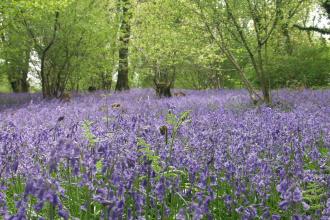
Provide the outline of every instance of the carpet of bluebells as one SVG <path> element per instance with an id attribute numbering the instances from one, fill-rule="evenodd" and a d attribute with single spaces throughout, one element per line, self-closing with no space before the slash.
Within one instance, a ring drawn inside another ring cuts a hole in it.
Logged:
<path id="1" fill-rule="evenodd" d="M 132 90 L 124 93 L 112 93 L 76 94 L 69 103 L 56 100 L 42 101 L 38 95 L 25 97 L 21 95 L 1 95 L 1 100 L 7 98 L 7 105 L 0 109 L 0 219 L 180 219 L 330 219 L 330 90 L 312 90 L 296 91 L 282 90 L 273 92 L 273 106 L 253 106 L 250 102 L 246 91 L 230 90 L 186 91 L 186 97 L 158 99 L 151 90 Z M 9 100 L 22 100 L 19 104 Z"/>

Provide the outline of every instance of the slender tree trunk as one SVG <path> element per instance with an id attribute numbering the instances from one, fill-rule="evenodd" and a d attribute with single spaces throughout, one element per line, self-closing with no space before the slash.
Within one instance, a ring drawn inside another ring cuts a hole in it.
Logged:
<path id="1" fill-rule="evenodd" d="M 28 92 L 29 90 L 29 86 L 30 86 L 27 80 L 28 76 L 29 68 L 30 54 L 31 48 L 28 48 L 24 53 L 23 68 L 21 74 L 21 92 Z"/>
<path id="2" fill-rule="evenodd" d="M 257 50 L 258 56 L 258 69 L 260 77 L 260 82 L 263 95 L 264 101 L 268 104 L 272 103 L 271 102 L 270 93 L 269 80 L 265 73 L 263 64 L 262 55 L 262 47 L 259 46 Z"/>
<path id="3" fill-rule="evenodd" d="M 116 87 L 116 91 L 128 90 L 129 89 L 128 80 L 128 75 L 129 71 L 128 64 L 129 48 L 130 34 L 131 30 L 130 23 L 131 14 L 130 9 L 131 6 L 129 0 L 121 0 L 122 20 L 120 28 L 120 36 L 119 41 L 120 45 L 119 54 L 119 58 L 118 77 Z"/>
<path id="4" fill-rule="evenodd" d="M 254 89 L 252 85 L 249 80 L 248 80 L 244 71 L 239 64 L 233 55 L 229 50 L 225 49 L 223 51 L 226 56 L 230 62 L 234 65 L 234 67 L 237 71 L 242 82 L 245 86 L 248 91 L 251 98 L 254 103 L 256 103 L 262 99 Z"/>
<path id="5" fill-rule="evenodd" d="M 15 93 L 20 93 L 24 92 L 25 93 L 29 91 L 29 84 L 27 80 L 27 71 L 21 70 L 18 77 L 13 79 L 9 79 L 12 90 Z"/>
<path id="6" fill-rule="evenodd" d="M 291 39 L 288 26 L 288 23 L 284 23 L 281 28 L 282 28 L 282 33 L 285 38 L 286 51 L 288 55 L 292 55 L 293 51 L 293 48 Z"/>
<path id="7" fill-rule="evenodd" d="M 45 72 L 45 57 L 43 53 L 41 55 L 41 62 L 40 71 L 41 83 L 43 98 L 49 97 L 50 94 L 48 94 L 48 90 L 46 81 Z"/>
<path id="8" fill-rule="evenodd" d="M 26 77 L 24 78 L 12 80 L 10 82 L 11 87 L 14 93 L 20 93 L 24 92 L 25 93 L 29 91 L 29 85 L 26 79 Z M 21 76 L 24 77 L 25 74 L 27 75 L 27 73 L 23 73 Z"/>
<path id="9" fill-rule="evenodd" d="M 19 88 L 17 82 L 18 81 L 11 81 L 10 83 L 12 90 L 14 93 L 18 93 L 19 92 Z"/>
<path id="10" fill-rule="evenodd" d="M 27 80 L 28 75 L 28 71 L 23 71 L 22 75 L 21 84 L 21 92 L 29 92 L 29 88 L 30 86 Z"/>

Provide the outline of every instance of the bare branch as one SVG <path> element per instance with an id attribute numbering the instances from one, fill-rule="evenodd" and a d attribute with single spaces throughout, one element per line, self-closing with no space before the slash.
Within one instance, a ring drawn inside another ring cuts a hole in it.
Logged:
<path id="1" fill-rule="evenodd" d="M 330 35 L 330 29 L 324 28 L 320 28 L 312 26 L 308 27 L 304 27 L 297 24 L 295 24 L 292 26 L 300 30 L 305 31 L 311 32 L 310 31 L 321 33 L 321 34 Z"/>
<path id="2" fill-rule="evenodd" d="M 47 46 L 44 50 L 43 53 L 45 53 L 50 49 L 53 44 L 54 44 L 58 28 L 58 23 L 59 13 L 57 10 L 55 13 L 55 19 L 54 23 L 53 32 L 52 38 Z"/>
<path id="3" fill-rule="evenodd" d="M 302 4 L 302 3 L 306 1 L 307 0 L 301 0 L 297 3 L 296 7 L 295 7 L 291 10 L 289 12 L 288 19 L 290 19 L 297 13 L 299 8 Z"/>
<path id="4" fill-rule="evenodd" d="M 275 5 L 276 3 L 275 16 L 274 21 L 271 28 L 268 33 L 267 32 L 265 39 L 261 42 L 261 46 L 262 45 L 266 44 L 271 35 L 275 29 L 275 27 L 276 27 L 279 20 L 280 14 L 281 14 L 280 9 L 282 1 L 280 0 L 276 0 L 276 1 Z"/>

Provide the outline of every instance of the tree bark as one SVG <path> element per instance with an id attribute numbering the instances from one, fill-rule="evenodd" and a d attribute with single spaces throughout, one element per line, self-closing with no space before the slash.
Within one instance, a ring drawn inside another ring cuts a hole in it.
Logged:
<path id="1" fill-rule="evenodd" d="M 28 72 L 29 71 L 25 71 L 24 73 L 23 71 L 21 82 L 21 91 L 25 93 L 28 92 L 29 92 L 29 88 L 30 86 L 27 80 Z"/>
<path id="2" fill-rule="evenodd" d="M 267 77 L 266 76 L 263 65 L 262 51 L 262 47 L 260 45 L 257 50 L 258 56 L 258 64 L 260 79 L 261 88 L 264 100 L 267 104 L 270 104 L 271 102 L 270 88 L 269 83 L 269 78 Z"/>
<path id="3" fill-rule="evenodd" d="M 119 41 L 120 45 L 119 52 L 119 57 L 118 76 L 115 90 L 117 91 L 128 90 L 129 88 L 128 80 L 129 68 L 128 58 L 129 54 L 129 48 L 130 36 L 131 28 L 130 23 L 131 15 L 130 8 L 131 6 L 129 0 L 121 0 L 122 20 L 120 28 L 120 36 Z"/>

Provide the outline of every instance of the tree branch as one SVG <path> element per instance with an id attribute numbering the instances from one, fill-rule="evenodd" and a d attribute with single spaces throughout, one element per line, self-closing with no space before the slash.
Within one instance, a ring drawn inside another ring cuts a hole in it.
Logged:
<path id="1" fill-rule="evenodd" d="M 50 49 L 53 44 L 54 44 L 57 32 L 58 26 L 58 21 L 59 13 L 57 10 L 55 13 L 55 18 L 53 32 L 52 38 L 47 46 L 44 50 L 43 53 L 45 53 Z"/>
<path id="2" fill-rule="evenodd" d="M 264 39 L 261 43 L 262 43 L 262 45 L 266 44 L 271 35 L 275 29 L 275 27 L 276 27 L 279 20 L 280 14 L 280 9 L 282 2 L 281 0 L 276 0 L 275 4 L 276 6 L 275 13 L 275 17 L 272 25 L 271 28 L 266 35 Z"/>
<path id="3" fill-rule="evenodd" d="M 26 20 L 22 12 L 22 15 L 23 23 L 26 28 L 28 32 L 28 33 L 32 39 L 34 43 L 35 47 L 37 47 L 39 51 L 40 49 L 41 51 L 41 47 L 38 42 L 34 34 L 29 25 L 28 25 Z"/>
<path id="4" fill-rule="evenodd" d="M 313 26 L 308 27 L 304 27 L 297 24 L 295 24 L 292 26 L 300 30 L 305 31 L 311 32 L 309 31 L 317 32 L 323 34 L 330 35 L 330 29 L 324 28 L 313 27 Z"/>

